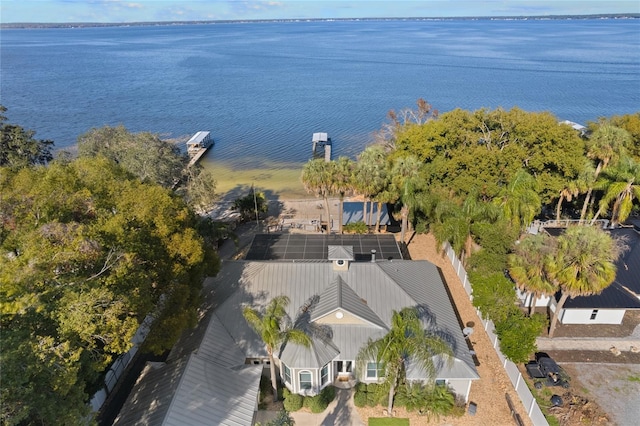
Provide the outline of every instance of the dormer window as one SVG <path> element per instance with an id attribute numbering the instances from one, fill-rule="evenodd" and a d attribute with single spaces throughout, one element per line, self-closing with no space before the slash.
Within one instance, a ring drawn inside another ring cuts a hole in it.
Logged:
<path id="1" fill-rule="evenodd" d="M 353 250 L 353 246 L 346 246 L 330 245 L 327 247 L 328 251 L 327 259 L 333 261 L 334 265 L 334 270 L 340 271 L 344 271 L 348 270 L 349 266 L 349 262 L 354 260 Z"/>

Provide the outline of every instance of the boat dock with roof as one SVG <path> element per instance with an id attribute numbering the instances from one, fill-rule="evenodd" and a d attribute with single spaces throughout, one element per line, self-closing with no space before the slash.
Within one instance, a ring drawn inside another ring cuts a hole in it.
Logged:
<path id="1" fill-rule="evenodd" d="M 198 162 L 201 158 L 206 152 L 213 144 L 213 140 L 210 136 L 210 132 L 206 131 L 199 131 L 190 138 L 186 143 L 187 147 L 187 151 L 190 157 L 189 167 Z"/>
<path id="2" fill-rule="evenodd" d="M 331 152 L 332 146 L 331 139 L 329 138 L 327 133 L 314 133 L 312 140 L 312 150 L 314 158 L 317 154 L 317 149 L 323 146 L 324 150 L 324 157 L 326 162 L 331 161 Z"/>

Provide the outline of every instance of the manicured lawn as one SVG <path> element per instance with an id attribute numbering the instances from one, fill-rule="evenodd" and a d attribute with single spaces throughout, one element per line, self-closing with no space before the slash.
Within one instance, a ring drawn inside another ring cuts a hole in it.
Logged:
<path id="1" fill-rule="evenodd" d="M 409 419 L 405 418 L 388 418 L 385 417 L 381 418 L 368 418 L 368 426 L 409 426 L 410 424 Z"/>

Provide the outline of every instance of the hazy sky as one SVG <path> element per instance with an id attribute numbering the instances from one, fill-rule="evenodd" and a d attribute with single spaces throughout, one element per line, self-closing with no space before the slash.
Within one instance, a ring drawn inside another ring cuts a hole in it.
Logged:
<path id="1" fill-rule="evenodd" d="M 624 13 L 640 13 L 640 1 L 590 0 L 583 1 L 555 0 L 550 1 L 542 0 L 411 0 L 393 1 L 347 0 L 343 1 L 303 0 L 255 1 L 233 0 L 24 0 L 0 0 L 0 23 L 25 22 L 120 22 L 261 19 L 316 18 L 410 17 L 507 16 Z"/>

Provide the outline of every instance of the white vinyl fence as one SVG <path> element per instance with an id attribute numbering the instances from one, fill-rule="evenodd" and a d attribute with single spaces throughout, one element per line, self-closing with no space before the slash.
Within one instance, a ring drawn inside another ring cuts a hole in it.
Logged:
<path id="1" fill-rule="evenodd" d="M 548 426 L 548 422 L 538 405 L 516 365 L 505 357 L 501 352 L 497 335 L 495 333 L 495 328 L 492 320 L 484 320 L 480 311 L 477 311 L 480 318 L 492 344 L 497 353 L 508 376 L 526 410 L 529 417 L 534 425 Z M 462 263 L 456 256 L 454 251 L 449 243 L 444 243 L 444 249 L 459 278 L 471 301 L 473 298 L 471 284 Z"/>

